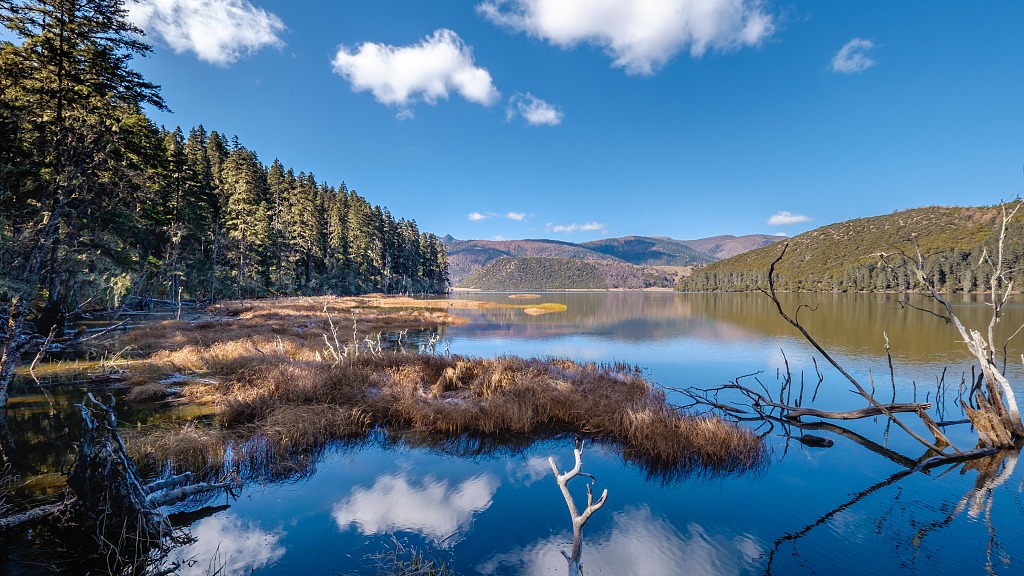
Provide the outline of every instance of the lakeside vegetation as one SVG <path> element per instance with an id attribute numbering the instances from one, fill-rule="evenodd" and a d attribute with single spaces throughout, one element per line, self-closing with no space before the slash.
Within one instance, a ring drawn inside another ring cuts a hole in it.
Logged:
<path id="1" fill-rule="evenodd" d="M 904 291 L 919 288 L 912 272 L 905 266 L 888 266 L 882 263 L 879 253 L 893 254 L 901 251 L 916 258 L 915 242 L 924 257 L 924 274 L 940 292 L 972 292 L 986 289 L 991 277 L 991 267 L 983 256 L 995 257 L 1002 214 L 999 206 L 986 207 L 924 207 L 873 217 L 856 219 L 821 227 L 789 239 L 787 258 L 778 264 L 776 286 L 781 291 L 868 292 Z M 699 268 L 679 283 L 678 290 L 706 292 L 755 290 L 767 285 L 767 271 L 781 250 L 780 246 L 768 246 Z M 1012 270 L 1024 259 L 1024 223 L 1012 222 L 1008 231 L 1003 255 Z"/>
<path id="2" fill-rule="evenodd" d="M 314 452 L 329 441 L 363 436 L 379 427 L 395 433 L 454 438 L 462 436 L 535 438 L 571 434 L 613 442 L 631 458 L 651 469 L 684 473 L 703 469 L 729 472 L 758 466 L 765 452 L 757 436 L 715 418 L 691 417 L 670 407 L 663 391 L 644 379 L 638 368 L 623 364 L 608 366 L 565 359 L 472 358 L 422 351 L 410 342 L 380 343 L 379 330 L 386 325 L 391 331 L 460 321 L 443 311 L 368 308 L 357 299 L 317 298 L 225 305 L 219 310 L 228 316 L 192 323 L 169 321 L 137 328 L 120 340 L 142 354 L 128 366 L 129 383 L 149 391 L 138 398 L 164 397 L 168 390 L 152 391 L 155 382 L 172 382 L 186 401 L 213 406 L 217 424 L 211 429 L 188 424 L 184 435 L 177 426 L 146 438 L 137 453 L 187 466 L 214 457 L 231 436 L 262 437 L 275 456 Z"/>

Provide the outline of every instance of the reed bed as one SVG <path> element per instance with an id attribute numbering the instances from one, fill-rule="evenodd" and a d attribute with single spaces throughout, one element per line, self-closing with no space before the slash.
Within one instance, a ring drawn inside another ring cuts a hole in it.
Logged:
<path id="1" fill-rule="evenodd" d="M 423 309 L 367 312 L 343 298 L 326 303 L 333 319 L 328 321 L 323 298 L 227 305 L 223 310 L 235 320 L 213 319 L 193 324 L 167 322 L 137 329 L 129 335 L 130 344 L 148 355 L 131 363 L 132 379 L 141 386 L 173 376 L 179 385 L 182 379 L 195 378 L 183 391 L 187 401 L 214 403 L 219 429 L 204 438 L 196 428 L 172 438 L 157 438 L 138 443 L 137 450 L 190 467 L 224 448 L 228 436 L 235 445 L 255 447 L 260 461 L 315 452 L 331 441 L 363 437 L 374 429 L 438 438 L 542 438 L 557 435 L 579 435 L 619 445 L 627 458 L 654 470 L 733 473 L 754 468 L 762 462 L 766 451 L 758 438 L 749 431 L 714 417 L 692 416 L 668 404 L 664 391 L 645 379 L 639 369 L 625 364 L 607 365 L 575 362 L 565 358 L 527 359 L 514 357 L 474 358 L 359 347 L 359 341 L 380 328 L 439 321 Z M 354 337 L 348 325 L 348 343 L 344 345 L 337 321 L 344 311 L 357 316 Z M 369 328 L 362 326 L 362 316 L 375 318 Z"/>

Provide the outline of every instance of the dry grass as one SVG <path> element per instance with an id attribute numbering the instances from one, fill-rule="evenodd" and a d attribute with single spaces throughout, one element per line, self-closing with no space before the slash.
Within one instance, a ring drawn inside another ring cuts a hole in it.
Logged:
<path id="1" fill-rule="evenodd" d="M 220 311 L 231 316 L 195 323 L 167 322 L 137 329 L 126 337 L 127 343 L 148 355 L 131 363 L 133 381 L 150 383 L 174 374 L 203 376 L 204 380 L 187 385 L 183 394 L 189 401 L 215 404 L 220 433 L 191 426 L 183 433 L 158 434 L 141 442 L 136 450 L 189 467 L 216 460 L 230 434 L 235 444 L 253 446 L 249 468 L 258 468 L 275 459 L 314 453 L 333 440 L 362 437 L 377 427 L 393 432 L 407 431 L 435 438 L 486 437 L 544 437 L 563 434 L 576 434 L 617 443 L 628 458 L 656 470 L 734 472 L 759 465 L 765 450 L 756 435 L 721 420 L 680 414 L 667 403 L 664 392 L 643 378 L 638 370 L 626 365 L 605 366 L 562 359 L 470 358 L 362 349 L 333 358 L 334 338 L 324 308 L 326 303 L 338 332 L 338 347 L 350 346 L 385 326 L 394 329 L 435 324 L 442 318 L 424 309 L 389 311 L 364 309 L 357 299 L 315 299 L 252 302 L 224 305 Z M 338 324 L 356 314 L 356 337 L 349 323 L 347 336 Z"/>
<path id="2" fill-rule="evenodd" d="M 222 468 L 227 442 L 223 432 L 200 424 L 189 422 L 183 426 L 156 430 L 143 433 L 127 430 L 121 431 L 136 461 L 150 468 L 159 469 L 166 462 L 171 462 L 178 468 L 204 473 Z"/>
<path id="3" fill-rule="evenodd" d="M 152 382 L 132 387 L 126 395 L 125 399 L 130 402 L 142 402 L 159 400 L 165 398 L 169 395 L 165 386 L 157 382 Z"/>

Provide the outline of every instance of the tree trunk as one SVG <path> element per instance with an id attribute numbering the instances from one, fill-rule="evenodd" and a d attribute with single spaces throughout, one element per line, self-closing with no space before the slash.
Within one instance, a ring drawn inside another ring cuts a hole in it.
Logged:
<path id="1" fill-rule="evenodd" d="M 11 303 L 7 321 L 6 334 L 2 341 L 3 348 L 0 357 L 0 409 L 6 409 L 10 388 L 13 378 L 15 365 L 30 343 L 31 339 L 26 326 L 27 305 L 19 297 L 15 297 Z"/>

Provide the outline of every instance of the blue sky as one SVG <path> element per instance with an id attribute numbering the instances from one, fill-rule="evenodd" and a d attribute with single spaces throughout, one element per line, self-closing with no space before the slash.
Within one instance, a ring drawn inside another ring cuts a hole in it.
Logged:
<path id="1" fill-rule="evenodd" d="M 172 114 L 152 113 L 158 123 L 186 128 L 199 123 L 238 138 L 269 164 L 274 158 L 332 184 L 343 182 L 373 202 L 385 205 L 398 217 L 415 218 L 422 230 L 464 238 L 552 238 L 575 241 L 636 234 L 690 239 L 720 234 L 779 233 L 793 235 L 825 224 L 920 206 L 993 204 L 1024 190 L 1024 2 L 756 2 L 748 0 L 514 0 L 436 1 L 128 0 L 131 18 L 146 30 L 155 53 L 134 66 L 159 85 Z"/>

